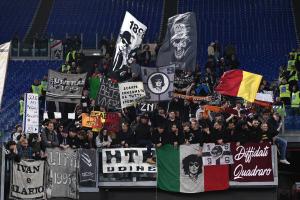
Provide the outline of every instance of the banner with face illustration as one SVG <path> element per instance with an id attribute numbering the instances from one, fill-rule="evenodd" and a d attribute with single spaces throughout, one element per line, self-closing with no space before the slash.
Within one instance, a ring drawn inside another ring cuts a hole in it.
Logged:
<path id="1" fill-rule="evenodd" d="M 146 96 L 145 100 L 149 102 L 154 102 L 170 100 L 172 98 L 173 94 L 173 85 L 174 79 L 175 67 L 174 65 L 171 65 L 167 66 L 158 68 L 154 68 L 142 67 L 142 78 L 144 85 L 145 90 L 146 92 Z"/>
<path id="2" fill-rule="evenodd" d="M 159 66 L 163 66 L 171 64 L 176 64 L 176 69 L 180 69 L 188 71 L 194 71 L 196 63 L 197 47 L 197 32 L 196 19 L 195 14 L 191 12 L 186 12 L 188 13 L 180 14 L 176 15 L 168 19 L 168 25 L 166 35 L 163 44 L 160 49 L 158 55 L 156 65 Z"/>
<path id="3" fill-rule="evenodd" d="M 114 57 L 113 65 L 111 70 L 114 75 L 115 73 L 115 78 L 120 79 L 124 79 L 127 73 L 128 69 L 128 64 L 133 61 L 132 60 L 133 57 L 136 56 L 137 49 L 140 47 L 143 38 L 147 29 L 147 27 L 139 21 L 133 16 L 128 12 L 126 12 L 120 32 L 119 36 L 116 43 L 116 49 Z"/>

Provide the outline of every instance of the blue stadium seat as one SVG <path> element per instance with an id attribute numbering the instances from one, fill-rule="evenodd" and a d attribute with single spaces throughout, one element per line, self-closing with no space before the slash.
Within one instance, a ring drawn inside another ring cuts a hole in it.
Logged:
<path id="1" fill-rule="evenodd" d="M 148 1 L 142 0 L 105 0 L 101 1 L 97 0 L 89 0 L 85 1 L 77 0 L 63 0 L 65 1 L 55 0 L 52 11 L 50 15 L 47 30 L 48 34 L 52 33 L 56 37 L 64 37 L 65 33 L 67 33 L 71 35 L 83 33 L 84 37 L 84 43 L 83 41 L 84 48 L 95 48 L 95 36 L 97 32 L 100 37 L 105 36 L 110 39 L 111 33 L 115 38 L 118 36 L 123 19 L 126 11 L 128 11 L 148 27 L 147 35 L 146 33 L 144 40 L 154 42 L 157 38 L 159 33 L 162 16 L 163 0 Z"/>
<path id="2" fill-rule="evenodd" d="M 202 0 L 179 0 L 178 9 L 180 14 L 188 11 L 192 11 L 196 13 L 198 33 L 198 49 L 199 53 L 198 60 L 202 67 L 205 64 L 207 56 L 207 46 L 212 41 L 218 40 L 223 45 L 227 45 L 230 41 L 237 45 L 238 56 L 245 70 L 247 70 L 259 73 L 263 73 L 268 80 L 272 80 L 276 78 L 278 73 L 278 67 L 283 64 L 286 64 L 286 53 L 296 46 L 296 34 L 294 29 L 294 25 L 292 13 L 291 1 L 283 0 L 233 0 L 229 1 L 217 0 L 212 0 L 208 1 Z"/>

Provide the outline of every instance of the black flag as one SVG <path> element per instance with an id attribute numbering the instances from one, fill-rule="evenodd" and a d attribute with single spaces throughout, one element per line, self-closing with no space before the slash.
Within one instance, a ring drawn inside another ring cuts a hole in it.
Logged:
<path id="1" fill-rule="evenodd" d="M 176 69 L 181 69 L 187 71 L 194 71 L 196 63 L 197 47 L 197 30 L 195 14 L 192 12 L 186 12 L 188 13 L 180 14 L 176 15 L 168 19 L 168 25 L 166 35 L 163 43 L 159 51 L 156 66 L 164 66 L 172 64 L 176 64 Z"/>

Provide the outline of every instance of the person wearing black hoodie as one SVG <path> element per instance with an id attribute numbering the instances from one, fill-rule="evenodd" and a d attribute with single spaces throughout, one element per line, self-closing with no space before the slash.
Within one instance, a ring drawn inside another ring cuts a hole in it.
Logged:
<path id="1" fill-rule="evenodd" d="M 140 118 L 140 124 L 139 122 L 135 130 L 135 138 L 136 144 L 140 147 L 147 147 L 146 158 L 147 156 L 147 163 L 152 164 L 154 164 L 157 163 L 153 160 L 152 155 L 151 149 L 153 146 L 151 139 L 151 128 L 148 124 L 148 116 L 144 114 Z"/>
<path id="2" fill-rule="evenodd" d="M 132 143 L 133 145 L 133 134 L 130 128 L 128 123 L 127 122 L 123 122 L 125 123 L 122 123 L 122 126 L 120 131 L 117 136 L 117 144 L 123 147 L 128 148 Z"/>
<path id="3" fill-rule="evenodd" d="M 184 137 L 183 133 L 176 124 L 173 124 L 171 127 L 171 143 L 175 146 L 173 147 L 178 147 L 180 145 L 184 143 Z"/>
<path id="4" fill-rule="evenodd" d="M 152 134 L 152 141 L 154 145 L 155 143 L 155 147 L 158 148 L 162 147 L 162 146 L 167 144 L 171 144 L 171 136 L 170 134 L 166 129 L 164 125 L 160 125 L 157 127 L 158 128 L 154 130 Z"/>
<path id="5" fill-rule="evenodd" d="M 233 141 L 236 142 L 237 147 L 238 146 L 246 143 L 247 141 L 247 137 L 249 129 L 248 128 L 247 122 L 242 120 L 237 123 L 236 131 L 234 135 L 233 136 Z"/>
<path id="6" fill-rule="evenodd" d="M 218 121 L 214 123 L 214 128 L 213 126 L 212 134 L 213 142 L 220 145 L 224 144 L 224 136 L 223 125 L 221 121 Z"/>
<path id="7" fill-rule="evenodd" d="M 257 143 L 260 142 L 260 123 L 258 119 L 253 119 L 251 124 L 249 125 L 252 125 L 248 128 L 250 129 L 247 136 L 247 142 L 253 143 Z"/>

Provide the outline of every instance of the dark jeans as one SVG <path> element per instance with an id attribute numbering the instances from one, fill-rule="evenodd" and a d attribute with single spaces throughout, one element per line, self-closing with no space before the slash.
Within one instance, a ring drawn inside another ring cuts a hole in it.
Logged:
<path id="1" fill-rule="evenodd" d="M 147 148 L 146 156 L 147 158 L 151 158 L 152 157 L 151 150 L 153 147 L 153 145 L 151 141 L 149 140 L 138 140 L 137 143 L 138 146 L 145 147 Z"/>
<path id="2" fill-rule="evenodd" d="M 276 137 L 275 139 L 275 143 L 278 147 L 280 154 L 280 160 L 282 160 L 286 159 L 286 155 L 287 141 L 279 137 Z"/>

